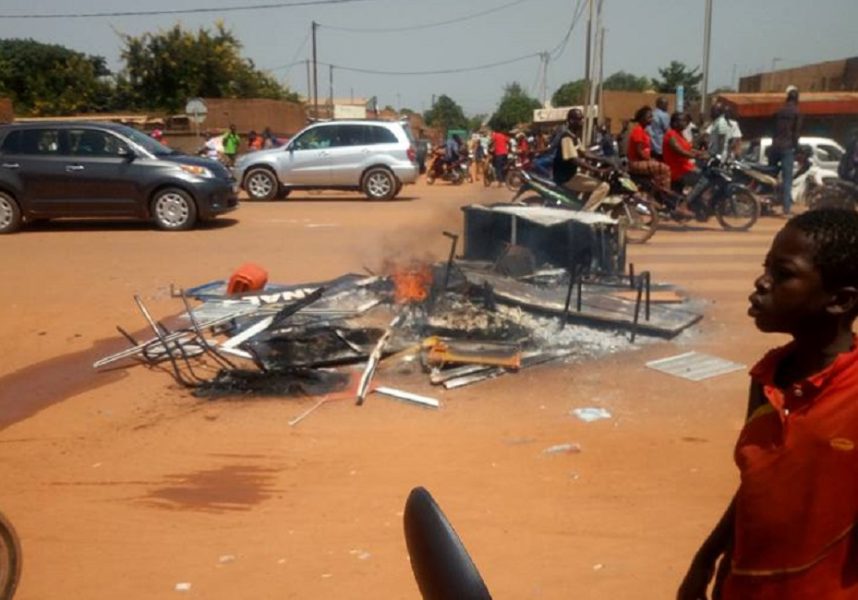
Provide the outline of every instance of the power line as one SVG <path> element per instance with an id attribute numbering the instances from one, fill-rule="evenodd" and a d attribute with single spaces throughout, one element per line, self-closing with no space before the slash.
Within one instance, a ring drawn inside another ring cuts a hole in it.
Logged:
<path id="1" fill-rule="evenodd" d="M 451 69 L 430 70 L 422 71 L 386 71 L 344 66 L 336 65 L 330 65 L 337 69 L 364 74 L 400 76 L 434 75 L 443 74 L 455 74 L 489 69 L 507 65 L 537 57 L 541 54 L 539 53 L 533 53 L 510 59 L 476 66 Z"/>
<path id="2" fill-rule="evenodd" d="M 401 27 L 371 28 L 357 28 L 343 27 L 320 24 L 322 28 L 338 31 L 354 33 L 394 33 L 427 29 L 453 24 L 459 23 L 504 10 L 513 6 L 521 4 L 531 0 L 515 0 L 506 4 L 489 9 L 466 15 L 453 19 L 446 20 L 411 26 Z"/>
<path id="3" fill-rule="evenodd" d="M 573 12 L 573 18 L 567 31 L 563 39 L 549 52 L 553 60 L 559 59 L 567 46 L 572 33 L 577 25 L 584 11 L 585 6 L 586 6 L 582 0 L 577 0 L 577 3 Z"/>
<path id="4" fill-rule="evenodd" d="M 231 12 L 287 8 L 326 5 L 333 5 L 360 2 L 368 2 L 376 0 L 300 0 L 293 2 L 277 2 L 264 4 L 218 7 L 206 7 L 191 9 L 113 12 L 32 14 L 0 14 L 0 18 L 7 19 L 43 19 L 66 18 L 84 18 L 167 15 Z"/>

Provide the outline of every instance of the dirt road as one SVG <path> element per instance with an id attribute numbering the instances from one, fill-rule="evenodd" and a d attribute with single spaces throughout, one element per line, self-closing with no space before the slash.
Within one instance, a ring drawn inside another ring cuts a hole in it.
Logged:
<path id="1" fill-rule="evenodd" d="M 178 301 L 169 297 L 169 283 L 189 286 L 224 277 L 244 261 L 260 262 L 277 282 L 314 281 L 375 266 L 388 255 L 444 256 L 449 244 L 440 231 L 461 229 L 460 205 L 508 198 L 509 193 L 475 186 L 440 185 L 407 187 L 402 201 L 372 204 L 349 195 L 303 195 L 278 203 L 245 203 L 239 211 L 200 230 L 175 234 L 153 231 L 145 225 L 50 223 L 1 239 L 0 348 L 0 509 L 14 522 L 22 538 L 26 560 L 18 598 L 152 599 L 180 596 L 203 598 L 417 598 L 402 533 L 401 513 L 407 493 L 415 484 L 429 487 L 454 522 L 496 598 L 670 598 L 694 550 L 726 506 L 737 480 L 730 453 L 742 419 L 748 380 L 742 372 L 695 384 L 646 370 L 643 362 L 694 348 L 748 364 L 778 340 L 756 333 L 745 315 L 746 298 L 772 236 L 783 222 L 764 218 L 751 233 L 723 233 L 714 223 L 692 231 L 660 231 L 648 245 L 632 249 L 632 262 L 710 302 L 702 324 L 678 340 L 648 345 L 594 362 L 542 367 L 454 392 L 441 393 L 417 382 L 408 389 L 442 398 L 441 411 L 422 410 L 373 395 L 360 409 L 349 401 L 331 402 L 293 429 L 286 424 L 313 402 L 272 399 L 206 402 L 179 390 L 165 373 L 138 367 L 94 374 L 91 362 L 121 345 L 113 326 L 145 326 L 131 299 L 138 292 L 157 316 L 179 312 Z M 570 409 L 585 406 L 608 407 L 614 418 L 589 424 L 570 416 Z M 544 448 L 565 442 L 581 444 L 580 454 L 545 455 Z M 393 380 L 409 375 L 382 373 Z"/>

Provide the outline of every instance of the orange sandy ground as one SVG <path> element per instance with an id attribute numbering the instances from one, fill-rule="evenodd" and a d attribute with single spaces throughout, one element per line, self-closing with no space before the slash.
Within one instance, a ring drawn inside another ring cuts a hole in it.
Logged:
<path id="1" fill-rule="evenodd" d="M 243 204 L 240 210 L 197 231 L 173 234 L 155 231 L 144 224 L 47 223 L 0 239 L 4 259 L 0 263 L 0 509 L 16 524 L 24 549 L 24 574 L 17 598 L 151 599 L 176 597 L 176 583 L 191 583 L 188 598 L 415 598 L 419 595 L 410 570 L 401 524 L 404 500 L 412 486 L 425 485 L 436 496 L 462 537 L 496 598 L 671 598 L 691 555 L 729 501 L 737 479 L 730 455 L 746 404 L 747 374 L 739 372 L 700 383 L 685 382 L 644 368 L 645 361 L 696 349 L 748 364 L 779 340 L 757 333 L 745 315 L 747 295 L 773 234 L 784 222 L 765 218 L 750 233 L 725 233 L 713 222 L 696 229 L 662 229 L 647 245 L 630 250 L 633 263 L 712 302 L 695 333 L 587 363 L 544 366 L 456 391 L 433 390 L 424 377 L 382 370 L 378 380 L 441 398 L 444 408 L 433 412 L 374 395 L 360 408 L 347 401 L 328 403 L 294 428 L 286 423 L 312 405 L 314 400 L 264 399 L 210 402 L 191 397 L 164 373 L 139 366 L 99 374 L 90 370 L 91 361 L 123 345 L 113 326 L 140 331 L 145 325 L 131 298 L 139 292 L 155 315 L 176 314 L 181 306 L 168 296 L 170 282 L 186 287 L 226 276 L 246 260 L 265 265 L 276 282 L 314 281 L 379 265 L 386 255 L 444 257 L 450 247 L 441 230 L 461 230 L 460 205 L 509 198 L 505 190 L 418 184 L 392 203 L 369 203 L 352 194 L 300 194 L 284 202 Z M 614 413 L 612 420 L 586 424 L 568 414 L 579 406 L 604 406 Z M 559 443 L 580 443 L 580 454 L 544 455 L 543 449 Z"/>

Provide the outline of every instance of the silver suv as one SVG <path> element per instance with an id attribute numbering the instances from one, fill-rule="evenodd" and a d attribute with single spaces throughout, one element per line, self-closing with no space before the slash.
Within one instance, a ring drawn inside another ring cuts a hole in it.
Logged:
<path id="1" fill-rule="evenodd" d="M 394 198 L 405 184 L 414 183 L 418 176 L 415 148 L 408 129 L 398 122 L 374 121 L 336 121 L 312 124 L 301 131 L 282 147 L 248 153 L 238 159 L 235 166 L 235 176 L 251 199 L 264 200 L 287 196 L 291 190 L 322 189 L 360 190 L 371 200 L 386 200 Z"/>

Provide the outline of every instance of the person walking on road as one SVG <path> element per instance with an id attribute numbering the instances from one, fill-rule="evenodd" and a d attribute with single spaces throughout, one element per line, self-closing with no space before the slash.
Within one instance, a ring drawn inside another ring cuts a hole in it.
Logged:
<path id="1" fill-rule="evenodd" d="M 501 131 L 493 131 L 491 135 L 490 149 L 492 157 L 492 164 L 495 172 L 496 180 L 499 186 L 504 186 L 504 178 L 509 151 L 509 136 Z"/>
<path id="2" fill-rule="evenodd" d="M 232 123 L 229 127 L 229 131 L 223 136 L 223 153 L 228 166 L 232 167 L 235 165 L 235 161 L 240 143 L 240 138 L 236 131 L 236 126 Z"/>
<path id="3" fill-rule="evenodd" d="M 774 121 L 774 133 L 770 150 L 769 159 L 770 166 L 778 167 L 782 176 L 782 203 L 784 216 L 791 215 L 793 174 L 795 154 L 798 147 L 802 120 L 799 110 L 799 90 L 794 86 L 788 86 L 785 105 L 776 113 Z"/>

